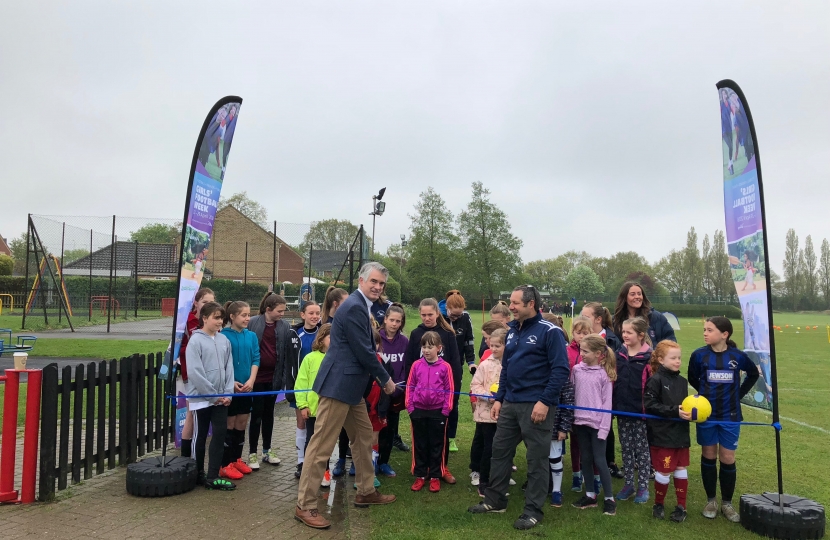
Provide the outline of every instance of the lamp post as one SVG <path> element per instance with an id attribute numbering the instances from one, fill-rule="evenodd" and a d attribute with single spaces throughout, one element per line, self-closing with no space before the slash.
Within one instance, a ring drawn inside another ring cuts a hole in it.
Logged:
<path id="1" fill-rule="evenodd" d="M 386 188 L 384 187 L 380 189 L 377 195 L 372 196 L 373 203 L 372 201 L 373 210 L 370 214 L 373 218 L 373 229 L 370 253 L 370 259 L 374 260 L 375 232 L 375 225 L 376 217 L 384 214 L 386 203 L 381 201 L 385 193 Z"/>
<path id="2" fill-rule="evenodd" d="M 399 261 L 400 265 L 400 279 L 401 293 L 403 288 L 403 272 L 402 268 L 403 266 L 404 250 L 408 243 L 404 234 L 401 234 L 400 237 L 401 242 L 400 259 Z"/>

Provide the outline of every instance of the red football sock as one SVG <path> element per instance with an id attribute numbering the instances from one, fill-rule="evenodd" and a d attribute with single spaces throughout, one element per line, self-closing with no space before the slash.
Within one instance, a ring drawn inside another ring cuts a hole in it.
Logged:
<path id="1" fill-rule="evenodd" d="M 373 445 L 372 448 L 374 452 L 379 452 L 379 445 Z"/>
<path id="2" fill-rule="evenodd" d="M 686 503 L 688 483 L 688 478 L 678 478 L 676 475 L 674 479 L 674 483 L 676 494 L 677 500 L 677 504 L 685 509 L 686 507 Z"/>
<path id="3" fill-rule="evenodd" d="M 656 479 L 654 484 L 655 494 L 655 504 L 663 505 L 668 489 L 668 484 L 659 483 Z M 677 481 L 675 479 L 675 484 Z"/>

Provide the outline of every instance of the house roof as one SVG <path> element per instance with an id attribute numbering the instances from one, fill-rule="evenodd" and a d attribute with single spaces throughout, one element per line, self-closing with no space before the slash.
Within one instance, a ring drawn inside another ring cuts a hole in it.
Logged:
<path id="1" fill-rule="evenodd" d="M 0 235 L 0 254 L 5 254 L 12 257 L 12 253 L 4 238 Z"/>
<path id="2" fill-rule="evenodd" d="M 311 262 L 312 270 L 318 272 L 329 272 L 340 269 L 349 253 L 347 251 L 331 250 L 314 250 L 311 254 Z"/>
<path id="3" fill-rule="evenodd" d="M 174 244 L 155 244 L 118 241 L 115 245 L 115 270 L 132 270 L 136 269 L 136 245 L 137 247 L 138 263 L 137 274 L 149 274 L 176 275 L 178 268 L 178 247 Z M 109 270 L 112 256 L 112 244 L 65 265 L 65 270 L 72 269 L 83 269 L 90 270 L 90 264 L 93 270 Z"/>

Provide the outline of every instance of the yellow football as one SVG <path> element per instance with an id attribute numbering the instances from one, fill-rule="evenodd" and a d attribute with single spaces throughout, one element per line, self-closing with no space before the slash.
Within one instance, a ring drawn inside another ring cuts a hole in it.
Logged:
<path id="1" fill-rule="evenodd" d="M 705 422 L 711 414 L 712 410 L 710 402 L 705 397 L 695 394 L 697 395 L 690 395 L 684 399 L 681 405 L 682 410 L 691 414 L 691 420 L 698 423 Z"/>

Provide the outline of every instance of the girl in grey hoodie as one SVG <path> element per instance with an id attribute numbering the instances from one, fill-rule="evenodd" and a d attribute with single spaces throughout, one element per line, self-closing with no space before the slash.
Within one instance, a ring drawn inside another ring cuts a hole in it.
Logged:
<path id="1" fill-rule="evenodd" d="M 194 397 L 196 396 L 220 394 L 232 394 L 234 389 L 234 374 L 230 341 L 220 333 L 223 324 L 224 312 L 222 306 L 214 302 L 208 302 L 201 308 L 199 315 L 204 327 L 193 332 L 190 338 L 186 352 L 186 358 L 188 369 L 188 378 L 185 387 L 188 398 L 188 408 L 195 416 L 194 428 L 195 454 L 199 479 L 208 489 L 233 490 L 236 486 L 226 478 L 219 478 L 219 470 L 221 464 L 227 427 L 228 407 L 232 400 L 228 397 Z M 204 470 L 205 446 L 209 427 L 214 431 L 209 450 L 209 466 L 206 475 Z"/>

